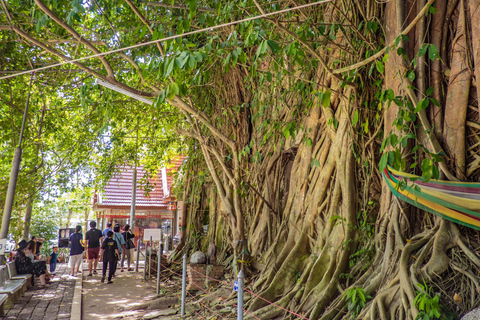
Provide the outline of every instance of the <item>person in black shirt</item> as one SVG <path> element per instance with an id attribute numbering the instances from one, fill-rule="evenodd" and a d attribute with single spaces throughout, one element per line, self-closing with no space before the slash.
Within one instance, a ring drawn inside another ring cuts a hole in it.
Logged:
<path id="1" fill-rule="evenodd" d="M 93 274 L 97 274 L 96 270 L 97 266 L 100 256 L 100 252 L 101 242 L 103 241 L 103 237 L 102 232 L 98 229 L 96 229 L 96 222 L 91 220 L 90 225 L 91 229 L 87 232 L 86 231 L 85 240 L 87 241 L 88 245 L 87 253 L 87 257 L 89 272 L 88 276 L 91 277 L 92 275 L 92 266 L 93 268 Z"/>
<path id="2" fill-rule="evenodd" d="M 103 275 L 101 280 L 102 284 L 105 280 L 107 267 L 109 268 L 108 283 L 113 283 L 111 280 L 116 268 L 117 261 L 120 256 L 120 253 L 116 242 L 113 238 L 113 231 L 107 231 L 107 239 L 104 240 L 102 245 L 103 255 Z"/>
<path id="3" fill-rule="evenodd" d="M 126 243 L 124 252 L 122 254 L 121 261 L 120 266 L 121 264 L 121 272 L 125 271 L 124 270 L 124 263 L 126 257 L 127 265 L 127 271 L 131 271 L 134 269 L 130 268 L 130 266 L 133 261 L 134 252 L 135 246 L 132 240 L 132 238 L 133 240 L 135 236 L 136 235 L 131 232 L 129 224 L 124 225 L 124 233 L 123 231 L 122 235 L 124 238 Z"/>

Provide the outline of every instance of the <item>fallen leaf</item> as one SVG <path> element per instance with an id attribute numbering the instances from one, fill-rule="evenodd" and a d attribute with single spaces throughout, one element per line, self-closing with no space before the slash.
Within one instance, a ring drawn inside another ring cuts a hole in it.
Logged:
<path id="1" fill-rule="evenodd" d="M 453 299 L 456 303 L 458 303 L 462 302 L 462 298 L 456 293 L 455 292 Z"/>

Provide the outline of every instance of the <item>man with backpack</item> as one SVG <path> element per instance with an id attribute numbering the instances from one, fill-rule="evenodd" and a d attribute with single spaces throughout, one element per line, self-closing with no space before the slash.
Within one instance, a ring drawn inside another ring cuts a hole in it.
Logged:
<path id="1" fill-rule="evenodd" d="M 120 226 L 117 222 L 117 224 L 115 224 L 113 231 L 114 231 L 113 238 L 113 240 L 115 240 L 117 244 L 118 249 L 120 253 L 120 257 L 124 254 L 126 249 L 125 247 L 126 243 L 125 238 L 121 235 L 120 230 Z M 115 276 L 116 266 L 117 268 L 117 263 L 115 263 L 113 275 Z"/>
<path id="2" fill-rule="evenodd" d="M 116 269 L 116 265 L 120 254 L 119 250 L 117 246 L 117 242 L 113 239 L 114 233 L 113 231 L 107 231 L 107 238 L 103 241 L 102 245 L 103 255 L 103 270 L 101 282 L 105 282 L 107 266 L 109 268 L 108 281 L 109 284 L 113 283 L 112 278 L 114 274 Z"/>

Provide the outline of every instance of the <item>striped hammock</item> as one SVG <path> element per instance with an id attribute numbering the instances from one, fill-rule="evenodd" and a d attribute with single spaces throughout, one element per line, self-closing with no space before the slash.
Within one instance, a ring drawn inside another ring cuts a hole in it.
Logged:
<path id="1" fill-rule="evenodd" d="M 395 196 L 418 208 L 434 214 L 451 221 L 480 231 L 480 183 L 454 182 L 433 179 L 426 183 L 421 182 L 419 179 L 412 181 L 410 179 L 420 178 L 414 175 L 398 171 L 388 166 L 382 173 L 382 174 L 389 188 Z M 407 181 L 407 187 L 403 190 L 399 189 L 399 184 L 405 177 Z"/>

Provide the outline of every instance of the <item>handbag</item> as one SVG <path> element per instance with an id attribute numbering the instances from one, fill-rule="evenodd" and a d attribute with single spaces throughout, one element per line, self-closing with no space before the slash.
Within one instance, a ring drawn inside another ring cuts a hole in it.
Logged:
<path id="1" fill-rule="evenodd" d="M 130 237 L 127 241 L 128 249 L 134 249 L 135 247 L 135 246 L 131 238 Z"/>
<path id="2" fill-rule="evenodd" d="M 125 246 L 127 250 L 130 249 L 134 249 L 135 247 L 134 242 L 133 244 L 132 238 L 128 238 L 128 232 L 125 232 L 121 234 L 124 236 L 124 237 L 126 241 L 126 245 Z"/>

